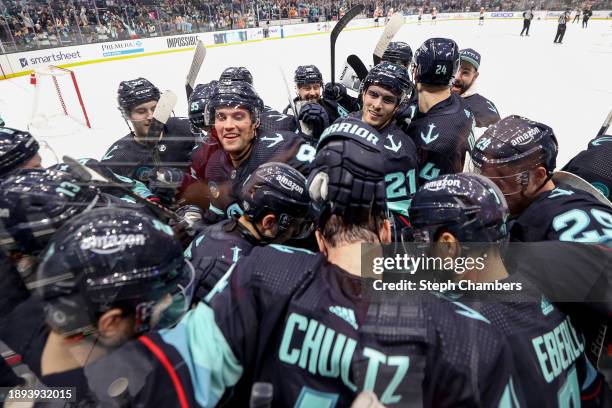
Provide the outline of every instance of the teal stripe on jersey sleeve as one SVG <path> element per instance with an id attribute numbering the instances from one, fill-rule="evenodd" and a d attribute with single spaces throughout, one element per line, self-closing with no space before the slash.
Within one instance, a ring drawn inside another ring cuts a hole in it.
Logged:
<path id="1" fill-rule="evenodd" d="M 216 323 L 213 310 L 207 305 L 201 302 L 195 309 L 190 311 L 175 328 L 160 331 L 160 335 L 165 342 L 175 347 L 178 351 L 187 365 L 191 376 L 196 400 L 201 407 L 214 407 L 218 402 L 226 389 L 235 385 L 243 374 L 243 368 L 231 349 L 223 334 Z"/>

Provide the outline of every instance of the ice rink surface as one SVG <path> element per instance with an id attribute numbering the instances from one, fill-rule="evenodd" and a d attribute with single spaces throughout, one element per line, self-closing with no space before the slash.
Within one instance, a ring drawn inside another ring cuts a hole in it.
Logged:
<path id="1" fill-rule="evenodd" d="M 477 85 L 479 92 L 496 103 L 502 117 L 512 114 L 517 114 L 551 125 L 560 142 L 559 167 L 584 147 L 594 136 L 612 105 L 612 21 L 590 21 L 588 29 L 582 29 L 579 24 L 569 24 L 563 44 L 553 44 L 557 21 L 533 21 L 529 37 L 519 37 L 522 20 L 487 20 L 484 26 L 478 26 L 476 21 L 442 21 L 433 27 L 428 21 L 420 25 L 406 24 L 394 39 L 408 42 L 414 50 L 426 39 L 432 37 L 450 37 L 462 48 L 473 48 L 482 54 L 482 62 Z M 192 57 L 190 51 L 72 67 L 77 76 L 93 130 L 49 140 L 59 157 L 66 154 L 76 157 L 91 157 L 99 159 L 113 142 L 127 133 L 128 129 L 116 106 L 116 91 L 120 80 L 146 77 L 162 89 L 172 89 L 180 97 L 175 114 L 185 117 L 187 105 L 184 90 L 184 79 Z M 287 104 L 287 96 L 279 69 L 283 70 L 291 82 L 296 65 L 315 64 L 322 70 L 325 82 L 330 80 L 329 34 L 209 48 L 197 82 L 206 82 L 217 78 L 224 68 L 230 66 L 246 66 L 253 74 L 255 87 L 268 105 L 281 109 Z M 31 109 L 34 94 L 28 76 L 0 81 L 0 114 L 10 127 L 25 128 Z M 383 27 L 343 32 L 337 41 L 337 77 L 347 56 L 355 53 L 367 64 L 371 64 L 372 53 Z"/>

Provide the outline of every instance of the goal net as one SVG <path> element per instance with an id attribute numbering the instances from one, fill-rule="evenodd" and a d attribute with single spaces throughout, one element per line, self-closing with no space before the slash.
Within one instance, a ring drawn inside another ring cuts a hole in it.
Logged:
<path id="1" fill-rule="evenodd" d="M 76 77 L 73 71 L 55 66 L 50 66 L 42 68 L 36 68 L 31 81 L 35 87 L 32 111 L 28 126 L 29 131 L 35 136 L 42 137 L 56 137 L 74 134 L 91 127 Z"/>

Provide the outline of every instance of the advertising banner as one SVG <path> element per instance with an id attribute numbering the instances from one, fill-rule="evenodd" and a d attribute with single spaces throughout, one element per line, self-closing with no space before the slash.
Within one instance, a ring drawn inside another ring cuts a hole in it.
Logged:
<path id="1" fill-rule="evenodd" d="M 99 45 L 101 48 L 103 58 L 104 57 L 113 57 L 117 56 L 133 54 L 142 53 L 145 51 L 144 44 L 144 40 L 140 39 L 135 40 L 123 41 L 104 43 Z"/>

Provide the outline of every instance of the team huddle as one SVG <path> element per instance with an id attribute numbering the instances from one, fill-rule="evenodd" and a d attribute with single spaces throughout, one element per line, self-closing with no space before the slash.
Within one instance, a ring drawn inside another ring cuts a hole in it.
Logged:
<path id="1" fill-rule="evenodd" d="M 611 315 L 612 209 L 610 205 L 612 138 L 602 132 L 560 172 L 556 172 L 558 145 L 553 128 L 515 114 L 502 118 L 494 103 L 475 91 L 482 55 L 447 38 L 430 38 L 413 52 L 407 43 L 394 41 L 362 80 L 356 96 L 339 83 L 326 83 L 315 65 L 298 66 L 294 76 L 296 94 L 285 109 L 275 111 L 259 97 L 253 75 L 244 67 L 227 67 L 218 80 L 196 85 L 188 98 L 188 118 L 172 117 L 160 124 L 153 115 L 165 96 L 146 78 L 122 81 L 118 89 L 118 106 L 131 132 L 110 146 L 102 158 L 69 159 L 50 168 L 42 168 L 38 142 L 29 132 L 0 126 L 0 251 L 2 274 L 0 310 L 0 382 L 14 389 L 73 387 L 72 406 L 310 406 L 543 407 L 611 406 L 611 392 L 605 377 L 608 323 Z M 461 274 L 438 270 L 427 278 L 439 282 L 508 283 L 522 291 L 465 291 L 376 294 L 362 266 L 362 244 L 447 258 L 486 257 L 486 267 Z M 269 383 L 273 392 L 264 397 L 253 391 L 255 383 Z"/>

